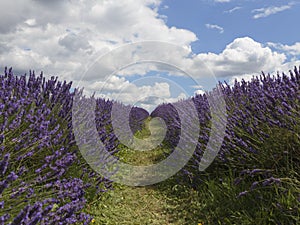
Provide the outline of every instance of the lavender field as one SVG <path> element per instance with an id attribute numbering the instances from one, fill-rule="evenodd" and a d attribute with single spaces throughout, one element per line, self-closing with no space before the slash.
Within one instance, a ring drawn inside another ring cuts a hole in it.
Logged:
<path id="1" fill-rule="evenodd" d="M 296 66 L 289 74 L 262 74 L 248 82 L 243 80 L 231 86 L 225 83 L 219 83 L 226 103 L 227 120 L 226 133 L 220 150 L 214 162 L 204 171 L 199 171 L 199 165 L 209 139 L 211 129 L 209 103 L 206 95 L 196 95 L 191 98 L 197 108 L 200 129 L 197 147 L 192 158 L 181 171 L 164 182 L 147 187 L 125 187 L 93 171 L 82 156 L 75 140 L 72 121 L 72 109 L 74 93 L 80 90 L 71 91 L 71 84 L 54 77 L 47 79 L 42 75 L 37 75 L 32 72 L 26 75 L 14 74 L 12 69 L 6 69 L 0 77 L 0 123 L 1 127 L 0 140 L 0 224 L 154 224 L 276 224 L 281 225 L 298 224 L 300 215 L 300 71 Z M 112 100 L 96 98 L 95 121 L 99 137 L 106 150 L 120 159 L 135 164 L 145 164 L 154 163 L 163 159 L 173 152 L 179 140 L 181 123 L 175 108 L 170 104 L 162 104 L 150 113 L 141 108 L 132 107 L 129 120 L 131 131 L 141 138 L 148 135 L 147 122 L 156 117 L 162 118 L 167 126 L 167 133 L 161 145 L 149 153 L 135 153 L 121 144 L 112 129 L 111 112 L 113 104 L 120 104 Z M 139 201 L 140 196 L 150 196 L 143 201 Z M 145 210 L 145 204 L 152 206 Z"/>

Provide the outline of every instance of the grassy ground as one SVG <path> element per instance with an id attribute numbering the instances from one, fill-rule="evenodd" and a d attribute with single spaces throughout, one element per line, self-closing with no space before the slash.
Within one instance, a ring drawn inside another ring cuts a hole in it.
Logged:
<path id="1" fill-rule="evenodd" d="M 169 212 L 169 210 L 173 210 L 178 206 L 178 202 L 174 205 L 170 203 L 167 195 L 163 193 L 158 189 L 151 187 L 134 187 L 118 186 L 113 192 L 108 192 L 101 197 L 99 201 L 95 202 L 90 205 L 89 213 L 95 216 L 95 224 L 131 224 L 135 225 L 144 224 L 152 224 L 156 225 L 165 224 L 184 224 L 184 218 L 174 218 Z M 190 203 L 191 197 L 187 196 L 182 196 L 181 202 L 187 207 Z M 184 208 L 178 209 L 178 215 L 182 209 L 184 212 Z"/>
<path id="2" fill-rule="evenodd" d="M 199 209 L 198 195 L 199 193 L 191 188 L 180 186 L 176 184 L 176 180 L 173 178 L 159 184 L 145 187 L 132 187 L 121 185 L 115 185 L 115 190 L 104 193 L 100 198 L 88 205 L 87 210 L 90 214 L 94 216 L 95 224 L 103 224 L 112 225 L 116 224 L 133 225 L 147 224 L 151 225 L 172 224 L 176 225 L 189 224 L 197 224 L 201 222 L 198 211 Z"/>
<path id="3" fill-rule="evenodd" d="M 299 205 L 295 204 L 296 200 L 291 193 L 283 193 L 280 188 L 275 191 L 269 189 L 261 190 L 258 196 L 256 192 L 238 199 L 237 194 L 243 190 L 233 185 L 233 181 L 229 176 L 222 179 L 210 179 L 200 185 L 195 189 L 188 185 L 178 182 L 175 176 L 161 183 L 155 185 L 144 187 L 131 187 L 120 185 L 114 185 L 115 190 L 104 193 L 100 198 L 88 204 L 86 211 L 94 217 L 94 224 L 121 225 L 133 225 L 146 224 L 152 225 L 171 224 L 175 225 L 210 224 L 241 224 L 245 225 L 260 224 L 296 224 L 297 217 L 288 219 L 285 215 L 283 219 L 279 217 L 278 209 L 273 203 L 277 201 L 281 203 L 283 212 L 296 214 L 299 211 Z M 282 223 L 281 221 L 287 221 Z"/>
<path id="4" fill-rule="evenodd" d="M 198 211 L 197 205 L 198 193 L 191 188 L 178 185 L 178 178 L 174 177 L 159 184 L 142 187 L 132 187 L 119 184 L 114 184 L 114 191 L 109 191 L 101 195 L 101 197 L 88 204 L 87 212 L 94 216 L 94 224 L 123 224 L 134 225 L 147 224 L 151 225 L 172 224 L 197 224 L 201 222 L 197 217 Z M 118 154 L 121 160 L 127 163 L 137 165 L 148 165 L 158 162 L 164 158 L 169 150 L 158 147 L 151 151 L 137 151 L 128 149 L 124 146 L 120 146 L 121 150 Z M 146 138 L 152 133 L 151 137 L 154 139 L 162 132 L 153 125 L 150 129 L 145 129 L 137 133 L 135 137 L 142 138 Z M 194 213 L 190 212 L 194 206 Z M 146 127 L 150 124 L 147 120 Z"/>

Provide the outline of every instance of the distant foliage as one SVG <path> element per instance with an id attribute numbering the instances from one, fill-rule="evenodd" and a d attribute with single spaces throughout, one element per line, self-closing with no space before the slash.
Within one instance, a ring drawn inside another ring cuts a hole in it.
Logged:
<path id="1" fill-rule="evenodd" d="M 132 133 L 134 134 L 139 131 L 141 131 L 144 127 L 145 129 L 144 124 L 145 120 L 149 117 L 149 114 L 147 110 L 137 107 L 132 107 L 130 112 L 129 119 L 129 123 Z"/>
<path id="2" fill-rule="evenodd" d="M 175 108 L 171 103 L 165 103 L 160 105 L 153 110 L 150 115 L 152 118 L 157 117 L 158 117 L 162 118 L 165 122 L 167 127 L 167 131 L 166 136 L 163 142 L 166 148 L 170 148 L 172 149 L 176 147 L 178 143 L 180 135 L 180 129 L 181 125 L 180 120 L 178 113 Z"/>

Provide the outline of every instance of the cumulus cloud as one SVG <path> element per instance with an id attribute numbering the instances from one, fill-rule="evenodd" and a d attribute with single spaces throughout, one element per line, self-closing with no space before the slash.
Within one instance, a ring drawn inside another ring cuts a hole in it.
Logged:
<path id="1" fill-rule="evenodd" d="M 228 44 L 221 54 L 208 53 L 206 54 L 202 53 L 196 56 L 194 65 L 197 69 L 197 60 L 204 62 L 214 73 L 218 77 L 225 77 L 246 74 L 257 73 L 261 71 L 269 71 L 280 66 L 285 62 L 286 58 L 285 54 L 281 53 L 273 52 L 269 47 L 265 47 L 261 44 L 255 41 L 249 37 L 244 37 L 235 39 L 232 43 Z"/>
<path id="2" fill-rule="evenodd" d="M 28 71 L 28 65 L 30 65 L 34 68 L 41 70 L 45 67 L 50 65 L 52 63 L 51 62 L 47 56 L 44 56 L 32 51 L 29 49 L 24 49 L 16 47 L 8 48 L 4 46 L 4 50 L 10 49 L 9 50 L 9 52 L 1 50 L 1 46 L 0 49 L 0 53 L 4 52 L 0 56 L 0 60 L 1 62 L 5 61 L 7 66 L 12 66 L 17 68 L 17 71 Z"/>
<path id="3" fill-rule="evenodd" d="M 239 82 L 243 80 L 247 82 L 247 81 L 251 81 L 252 78 L 256 76 L 253 74 L 242 74 L 244 75 L 234 76 L 230 77 L 228 84 L 232 86 L 234 85 L 235 81 Z"/>
<path id="4" fill-rule="evenodd" d="M 276 43 L 268 42 L 267 45 L 276 49 L 284 52 L 291 55 L 298 56 L 300 55 L 300 42 L 296 42 L 295 44 L 291 45 L 284 45 L 280 43 Z"/>
<path id="5" fill-rule="evenodd" d="M 135 105 L 141 106 L 150 112 L 158 105 L 164 102 L 175 102 L 179 100 L 187 97 L 187 95 L 183 93 L 180 93 L 176 96 L 172 96 L 169 83 L 163 82 L 155 82 L 151 85 L 138 85 L 134 83 L 130 82 L 123 77 L 114 75 L 109 77 L 109 79 L 104 81 L 98 81 L 89 86 L 93 91 L 97 90 L 96 96 L 103 97 L 109 99 L 113 99 L 117 101 L 121 101 L 126 104 Z"/>
<path id="6" fill-rule="evenodd" d="M 63 73 L 67 72 L 68 68 L 74 68 L 74 71 L 69 72 L 68 76 L 78 69 L 73 66 L 75 65 L 81 66 L 87 64 L 94 53 L 104 53 L 114 48 L 123 44 L 143 40 L 158 40 L 170 42 L 186 46 L 197 39 L 196 35 L 190 31 L 173 27 L 168 27 L 156 11 L 161 1 L 155 0 L 144 0 L 124 2 L 110 0 L 100 1 L 61 1 L 15 0 L 18 2 L 4 1 L 0 1 L 0 41 L 2 50 L 16 48 L 26 48 L 31 49 L 31 54 L 37 54 L 46 57 L 51 61 L 52 67 L 45 68 L 50 73 Z M 7 65 L 6 60 L 2 60 L 0 65 Z M 32 68 L 36 65 L 26 64 L 27 68 Z M 18 65 L 22 62 L 15 61 L 14 65 Z M 60 67 L 63 61 L 64 68 Z"/>
<path id="7" fill-rule="evenodd" d="M 276 14 L 283 11 L 290 9 L 294 3 L 288 3 L 290 4 L 279 6 L 272 6 L 265 8 L 261 8 L 252 10 L 252 13 L 256 14 L 252 17 L 255 19 L 257 19 L 267 17 L 271 15 Z"/>
<path id="8" fill-rule="evenodd" d="M 142 107 L 150 112 L 155 109 L 155 105 L 156 106 L 163 103 L 173 103 L 183 99 L 185 99 L 189 96 L 185 95 L 187 94 L 181 93 L 175 97 L 168 97 L 160 98 L 162 97 L 149 96 L 144 99 L 139 101 L 137 105 L 138 106 Z"/>
<path id="9" fill-rule="evenodd" d="M 44 71 L 44 75 L 58 75 L 61 79 L 72 80 L 75 84 L 80 82 L 85 85 L 85 89 L 89 91 L 96 87 L 95 79 L 103 80 L 103 76 L 117 65 L 121 64 L 125 54 L 131 57 L 131 52 L 127 52 L 114 59 L 101 69 L 93 79 L 84 78 L 83 74 L 98 56 L 109 52 L 113 49 L 128 43 L 148 40 L 165 41 L 189 48 L 191 43 L 197 39 L 196 35 L 191 31 L 174 27 L 168 27 L 165 22 L 166 18 L 157 13 L 162 0 L 130 0 L 125 2 L 121 1 L 108 0 L 98 1 L 94 0 L 88 1 L 71 1 L 21 0 L 15 1 L 0 1 L 0 67 L 12 66 L 14 70 L 25 74 L 30 68 L 39 71 Z M 170 98 L 168 87 L 161 85 L 137 88 L 129 85 L 132 91 L 124 94 L 124 99 L 130 99 L 141 91 L 149 95 L 157 89 L 164 98 Z M 115 79 L 106 84 L 112 90 L 109 97 L 113 97 L 113 91 L 118 89 L 118 85 L 127 84 L 126 79 Z M 134 72 L 143 74 L 147 71 L 156 68 L 137 66 L 133 71 L 127 70 L 127 75 Z M 157 50 L 152 49 L 147 53 L 155 58 L 164 56 L 155 56 Z"/>
<path id="10" fill-rule="evenodd" d="M 296 65 L 297 68 L 300 64 L 300 60 L 295 60 L 291 62 L 290 61 L 288 62 L 283 63 L 283 64 L 273 68 L 272 70 L 262 72 L 267 73 L 273 75 L 285 73 L 287 76 L 291 76 L 290 75 L 289 71 L 293 69 Z M 252 78 L 260 75 L 262 73 L 250 73 L 252 74 L 248 74 L 236 75 L 229 77 L 228 81 L 229 85 L 234 85 L 235 80 L 237 80 L 239 83 L 242 79 L 246 81 L 251 81 Z"/>
<path id="11" fill-rule="evenodd" d="M 225 32 L 224 31 L 224 28 L 218 25 L 214 24 L 206 24 L 206 27 L 209 29 L 215 29 L 219 31 L 221 33 Z"/>
<path id="12" fill-rule="evenodd" d="M 256 72 L 241 74 L 230 76 L 229 81 L 229 85 L 233 85 L 235 80 L 240 81 L 242 80 L 249 81 L 254 77 L 252 76 L 260 75 L 260 71 L 267 73 L 273 74 L 273 75 L 278 73 L 280 74 L 284 73 L 289 76 L 289 75 L 288 71 L 292 69 L 296 66 L 298 67 L 300 64 L 299 56 L 300 54 L 300 43 L 298 42 L 292 45 L 284 45 L 279 43 L 275 43 L 269 42 L 265 45 L 271 48 L 279 51 L 283 53 L 279 54 L 284 57 L 277 63 L 273 63 L 273 67 L 267 67 L 261 68 L 259 71 L 256 67 L 257 71 L 258 72 Z M 293 59 L 288 61 L 287 60 L 283 60 L 287 54 L 293 56 Z"/>

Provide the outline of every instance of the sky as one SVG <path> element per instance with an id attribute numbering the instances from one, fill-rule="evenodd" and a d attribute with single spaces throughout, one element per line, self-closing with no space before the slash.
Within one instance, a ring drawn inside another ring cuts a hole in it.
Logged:
<path id="1" fill-rule="evenodd" d="M 300 1 L 278 0 L 131 0 L 124 1 L 110 0 L 16 0 L 12 1 L 0 0 L 0 72 L 4 71 L 5 66 L 12 67 L 17 76 L 32 70 L 39 74 L 42 70 L 46 77 L 57 76 L 62 80 L 73 81 L 73 88 L 83 87 L 87 95 L 96 92 L 99 96 L 140 106 L 150 111 L 163 102 L 173 102 L 211 89 L 220 81 L 232 84 L 235 79 L 239 80 L 244 79 L 249 80 L 263 71 L 267 73 L 287 72 L 300 64 L 300 41 L 297 23 L 300 7 Z"/>

